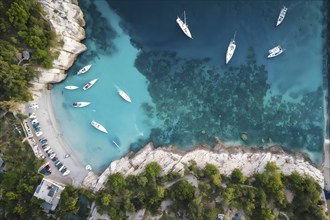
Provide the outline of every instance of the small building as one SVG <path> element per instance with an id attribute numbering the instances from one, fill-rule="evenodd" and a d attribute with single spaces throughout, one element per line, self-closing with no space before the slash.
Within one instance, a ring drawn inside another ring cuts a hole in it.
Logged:
<path id="1" fill-rule="evenodd" d="M 30 53 L 27 51 L 23 51 L 22 54 L 22 59 L 25 60 L 29 60 L 30 58 Z"/>
<path id="2" fill-rule="evenodd" d="M 60 196 L 65 187 L 44 178 L 43 178 L 41 182 L 37 187 L 36 191 L 35 191 L 34 195 L 36 198 L 46 201 L 40 206 L 46 210 L 44 211 L 50 211 L 48 210 L 54 211 L 56 208 L 60 200 Z"/>

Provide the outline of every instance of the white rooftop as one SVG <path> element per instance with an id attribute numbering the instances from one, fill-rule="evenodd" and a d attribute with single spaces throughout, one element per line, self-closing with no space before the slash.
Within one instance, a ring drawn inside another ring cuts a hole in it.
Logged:
<path id="1" fill-rule="evenodd" d="M 44 178 L 41 182 L 37 187 L 36 192 L 35 190 L 34 196 L 45 201 L 45 202 L 49 204 L 48 206 L 43 205 L 43 207 L 52 207 L 49 209 L 54 210 L 58 204 L 60 199 L 60 195 L 64 189 L 65 187 L 51 181 Z"/>

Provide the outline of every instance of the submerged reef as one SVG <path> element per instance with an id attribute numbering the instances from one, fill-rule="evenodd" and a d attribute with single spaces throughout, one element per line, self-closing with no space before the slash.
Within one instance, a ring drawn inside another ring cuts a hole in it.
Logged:
<path id="1" fill-rule="evenodd" d="M 253 47 L 249 48 L 246 63 L 239 66 L 220 69 L 212 66 L 208 58 L 200 60 L 188 60 L 179 58 L 174 52 L 165 51 L 141 51 L 135 62 L 136 67 L 149 81 L 148 90 L 155 104 L 155 108 L 146 105 L 142 106 L 148 117 L 155 117 L 163 122 L 162 126 L 152 129 L 150 137 L 132 145 L 131 150 L 138 150 L 133 147 L 143 145 L 149 141 L 154 142 L 155 146 L 174 144 L 183 148 L 202 143 L 212 144 L 216 143 L 215 137 L 219 137 L 223 142 L 235 142 L 250 146 L 264 146 L 278 144 L 287 150 L 297 150 L 320 154 L 323 148 L 322 107 L 322 89 L 304 94 L 299 102 L 288 102 L 280 95 L 269 95 L 270 86 L 267 81 L 268 73 L 264 65 L 258 65 Z"/>

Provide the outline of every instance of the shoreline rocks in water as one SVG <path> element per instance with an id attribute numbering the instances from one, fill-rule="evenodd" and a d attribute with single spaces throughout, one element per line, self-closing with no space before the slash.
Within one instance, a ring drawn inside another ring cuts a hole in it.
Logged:
<path id="1" fill-rule="evenodd" d="M 53 67 L 50 69 L 44 69 L 40 68 L 37 70 L 42 73 L 38 80 L 34 81 L 32 91 L 34 101 L 35 100 L 40 97 L 41 93 L 47 84 L 60 82 L 66 78 L 66 73 L 64 72 L 71 67 L 79 54 L 87 50 L 87 47 L 83 44 L 79 42 L 85 38 L 85 29 L 84 31 L 85 22 L 82 11 L 80 9 L 76 0 L 55 1 L 49 0 L 38 0 L 46 14 L 45 19 L 49 20 L 51 27 L 56 33 L 63 43 L 61 46 L 51 49 L 53 53 L 60 53 L 57 59 L 53 61 Z"/>
<path id="2" fill-rule="evenodd" d="M 119 172 L 126 176 L 131 174 L 136 175 L 142 172 L 147 164 L 154 161 L 159 163 L 163 168 L 163 175 L 173 171 L 184 175 L 184 171 L 185 165 L 189 165 L 190 161 L 194 160 L 198 167 L 202 168 L 208 163 L 215 165 L 223 175 L 229 175 L 235 168 L 239 168 L 245 176 L 252 176 L 253 174 L 263 172 L 267 162 L 274 162 L 279 168 L 279 172 L 288 175 L 295 171 L 301 174 L 305 174 L 309 175 L 318 182 L 323 189 L 324 183 L 324 178 L 322 172 L 307 161 L 302 154 L 296 153 L 290 154 L 285 152 L 279 147 L 272 147 L 268 149 L 261 149 L 245 147 L 227 147 L 220 142 L 212 149 L 207 146 L 202 145 L 188 151 L 183 151 L 174 146 L 160 147 L 155 149 L 152 143 L 147 144 L 146 146 L 136 153 L 131 153 L 120 159 L 112 162 L 106 170 L 101 174 L 96 182 L 87 181 L 88 183 L 84 181 L 83 185 L 96 191 L 100 190 L 107 179 L 109 175 Z"/>

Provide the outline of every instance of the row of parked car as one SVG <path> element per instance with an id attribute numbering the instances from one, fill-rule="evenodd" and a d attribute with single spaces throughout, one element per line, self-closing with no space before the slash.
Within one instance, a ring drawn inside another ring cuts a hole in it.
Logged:
<path id="1" fill-rule="evenodd" d="M 35 131 L 35 135 L 38 137 L 44 134 L 43 133 L 41 130 L 40 124 L 37 118 L 36 117 L 35 113 L 30 113 L 29 115 L 30 121 Z"/>
<path id="2" fill-rule="evenodd" d="M 61 172 L 63 176 L 66 176 L 70 174 L 70 170 L 68 170 L 56 156 L 56 154 L 53 150 L 48 144 L 48 140 L 45 138 L 41 138 L 39 141 L 42 146 L 42 147 L 47 154 L 50 160 L 51 159 L 54 163 L 55 167 Z"/>
<path id="3" fill-rule="evenodd" d="M 56 156 L 56 154 L 53 150 L 48 144 L 48 140 L 44 137 L 39 139 L 39 143 L 40 143 L 42 148 L 45 152 L 47 154 L 48 158 L 54 162 L 55 167 L 61 172 L 63 176 L 66 176 L 70 174 L 70 170 L 67 169 Z M 38 137 L 42 135 L 42 134 L 39 121 L 38 120 L 35 113 L 29 113 L 29 115 L 30 121 L 36 132 L 36 135 Z M 49 172 L 52 172 L 50 171 L 52 170 L 48 169 Z M 38 132 L 40 133 L 37 134 L 37 131 Z"/>

